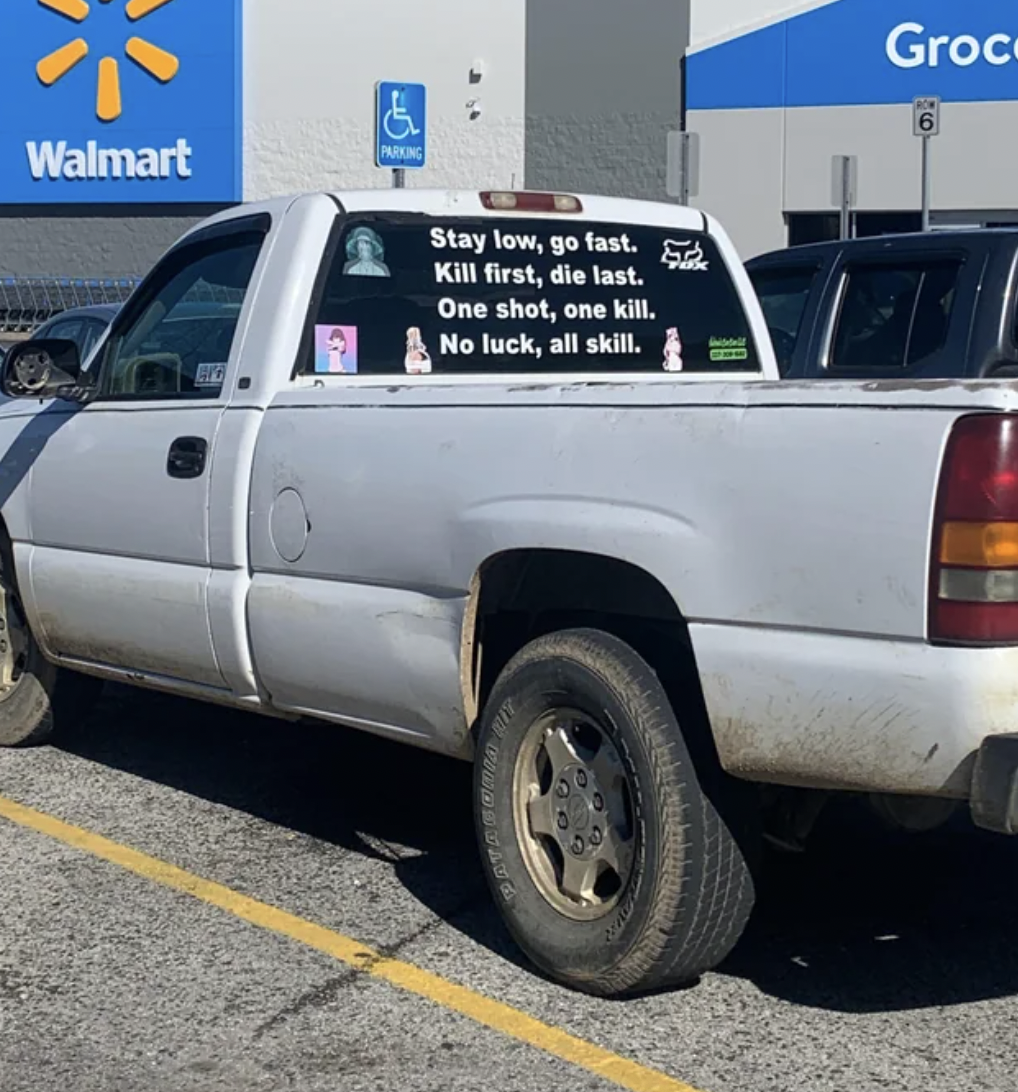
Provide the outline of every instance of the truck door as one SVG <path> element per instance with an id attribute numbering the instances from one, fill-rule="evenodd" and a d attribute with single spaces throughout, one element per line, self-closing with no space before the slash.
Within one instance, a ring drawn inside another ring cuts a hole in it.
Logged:
<path id="1" fill-rule="evenodd" d="M 32 546 L 29 565 L 32 606 L 41 641 L 57 657 L 222 689 L 226 687 L 212 644 L 208 615 L 210 470 L 218 427 L 228 400 L 242 310 L 268 225 L 248 218 L 219 224 L 187 239 L 164 258 L 121 313 L 94 367 L 99 369 L 99 396 L 84 407 L 58 402 L 32 424 L 38 434 L 28 496 Z"/>

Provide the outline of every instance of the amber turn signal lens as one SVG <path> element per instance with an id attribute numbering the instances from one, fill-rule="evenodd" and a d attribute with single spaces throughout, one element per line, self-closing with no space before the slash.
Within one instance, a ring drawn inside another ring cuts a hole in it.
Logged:
<path id="1" fill-rule="evenodd" d="M 1018 522 L 983 522 L 949 521 L 944 523 L 941 534 L 940 553 L 940 563 L 944 565 L 971 568 L 996 569 L 1018 568 Z"/>

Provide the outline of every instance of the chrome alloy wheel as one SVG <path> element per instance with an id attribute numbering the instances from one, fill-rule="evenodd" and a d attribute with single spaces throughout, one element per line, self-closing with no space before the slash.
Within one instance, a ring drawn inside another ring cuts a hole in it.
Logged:
<path id="1" fill-rule="evenodd" d="M 518 753 L 513 775 L 513 806 L 515 826 L 524 861 L 537 888 L 555 909 L 573 920 L 597 920 L 612 911 L 625 891 L 633 870 L 636 846 L 632 791 L 628 774 L 608 731 L 587 714 L 563 707 L 544 714 L 530 726 Z"/>

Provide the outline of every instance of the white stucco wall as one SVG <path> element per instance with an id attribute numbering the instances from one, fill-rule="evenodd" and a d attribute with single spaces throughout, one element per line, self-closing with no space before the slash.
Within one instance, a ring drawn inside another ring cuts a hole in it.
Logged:
<path id="1" fill-rule="evenodd" d="M 408 171 L 408 186 L 470 187 L 523 185 L 525 136 L 525 36 L 526 0 L 504 0 L 499 4 L 452 0 L 341 0 L 245 0 L 245 199 L 251 200 L 300 190 L 389 185 L 389 174 L 374 167 L 374 87 L 379 79 L 425 82 L 429 90 L 429 166 L 421 171 Z M 479 84 L 470 83 L 471 65 L 479 58 L 487 69 Z M 472 121 L 466 104 L 477 97 L 482 101 L 482 116 Z"/>

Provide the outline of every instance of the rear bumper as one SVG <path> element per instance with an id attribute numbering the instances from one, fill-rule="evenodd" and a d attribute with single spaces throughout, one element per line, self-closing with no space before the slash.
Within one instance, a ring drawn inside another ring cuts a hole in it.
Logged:
<path id="1" fill-rule="evenodd" d="M 1018 648 L 962 649 L 832 634 L 691 623 L 690 631 L 719 756 L 725 769 L 737 777 L 759 782 L 827 789 L 971 799 L 977 758 L 981 758 L 980 792 L 987 819 L 998 830 L 1008 774 L 1018 723 Z"/>
<path id="2" fill-rule="evenodd" d="M 973 772 L 970 806 L 973 821 L 978 826 L 994 832 L 1011 835 L 1018 834 L 1018 733 L 991 737 L 985 740 L 978 751 Z"/>

